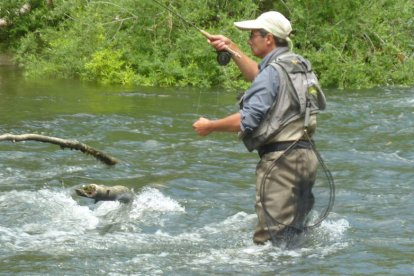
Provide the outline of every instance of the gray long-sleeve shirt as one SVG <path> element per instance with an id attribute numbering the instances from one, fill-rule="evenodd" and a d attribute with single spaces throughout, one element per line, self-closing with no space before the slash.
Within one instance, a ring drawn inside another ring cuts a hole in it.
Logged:
<path id="1" fill-rule="evenodd" d="M 241 133 L 250 132 L 257 128 L 271 107 L 277 96 L 279 88 L 279 74 L 273 66 L 267 66 L 270 61 L 276 56 L 289 51 L 288 47 L 278 47 L 265 56 L 259 65 L 259 72 L 253 81 L 249 89 L 245 93 L 242 99 L 243 105 L 240 111 L 241 117 Z"/>

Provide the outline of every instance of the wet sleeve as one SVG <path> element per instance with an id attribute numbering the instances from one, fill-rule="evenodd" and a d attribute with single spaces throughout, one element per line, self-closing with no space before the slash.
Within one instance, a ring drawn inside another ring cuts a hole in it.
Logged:
<path id="1" fill-rule="evenodd" d="M 253 82 L 251 86 L 246 92 L 243 99 L 243 106 L 240 111 L 241 117 L 241 132 L 250 132 L 257 128 L 265 116 L 276 99 L 279 86 L 279 77 L 277 71 L 271 66 L 269 66 L 260 72 Z"/>

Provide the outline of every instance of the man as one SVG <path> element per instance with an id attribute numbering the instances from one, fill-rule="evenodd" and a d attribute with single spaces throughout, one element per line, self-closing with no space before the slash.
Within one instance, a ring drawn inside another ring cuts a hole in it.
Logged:
<path id="1" fill-rule="evenodd" d="M 200 117 L 192 126 L 199 135 L 204 136 L 216 131 L 227 132 L 238 132 L 245 145 L 249 151 L 257 150 L 261 159 L 256 168 L 256 212 L 258 216 L 258 223 L 253 238 L 254 243 L 262 244 L 269 240 L 275 243 L 289 239 L 304 229 L 306 218 L 314 203 L 312 187 L 315 180 L 318 161 L 312 149 L 311 139 L 316 127 L 316 113 L 325 107 L 325 100 L 321 89 L 308 61 L 290 51 L 292 43 L 289 38 L 292 29 L 289 21 L 279 12 L 272 11 L 261 14 L 257 19 L 233 23 L 240 29 L 251 31 L 248 43 L 253 54 L 263 60 L 258 64 L 246 55 L 228 38 L 221 35 L 212 36 L 208 41 L 214 48 L 220 51 L 230 48 L 241 55 L 232 57 L 246 79 L 252 81 L 250 88 L 245 92 L 240 102 L 240 111 L 222 119 L 212 120 Z"/>

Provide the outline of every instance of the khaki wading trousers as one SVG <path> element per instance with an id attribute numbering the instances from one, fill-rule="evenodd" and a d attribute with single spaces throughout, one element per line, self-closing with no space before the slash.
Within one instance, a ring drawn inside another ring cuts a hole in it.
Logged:
<path id="1" fill-rule="evenodd" d="M 312 193 L 312 188 L 315 181 L 318 162 L 316 155 L 311 149 L 294 149 L 287 152 L 281 151 L 264 154 L 258 164 L 256 170 L 256 211 L 258 218 L 258 223 L 255 230 L 253 241 L 258 244 L 262 244 L 269 240 L 276 239 L 279 241 L 283 240 L 287 234 L 294 232 L 300 232 L 303 228 L 304 220 L 312 208 L 314 203 L 314 197 Z M 269 227 L 272 234 L 272 237 L 269 232 Z"/>

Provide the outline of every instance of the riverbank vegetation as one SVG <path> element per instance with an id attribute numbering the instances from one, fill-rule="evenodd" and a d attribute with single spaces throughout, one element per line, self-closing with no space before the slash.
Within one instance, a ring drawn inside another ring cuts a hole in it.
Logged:
<path id="1" fill-rule="evenodd" d="M 247 85 L 234 64 L 220 67 L 215 60 L 216 54 L 200 33 L 152 0 L 118 0 L 106 1 L 84 0 L 3 0 L 0 4 L 0 40 L 3 48 L 13 52 L 16 61 L 24 70 L 28 78 L 78 78 L 83 80 L 130 85 L 165 86 L 181 86 L 243 88 Z M 234 21 L 256 18 L 262 11 L 279 10 L 291 20 L 293 27 L 294 50 L 311 60 L 323 86 L 343 88 L 362 88 L 391 85 L 414 85 L 414 18 L 414 6 L 410 0 L 357 0 L 351 1 L 291 0 L 287 1 L 249 0 L 158 0 L 201 28 L 213 34 L 219 33 L 231 37 L 246 53 L 250 52 L 246 42 L 248 33 L 237 30 L 233 25 Z M 29 4 L 29 10 L 22 12 L 22 6 Z"/>

